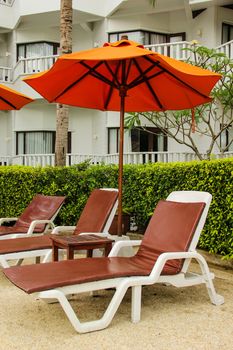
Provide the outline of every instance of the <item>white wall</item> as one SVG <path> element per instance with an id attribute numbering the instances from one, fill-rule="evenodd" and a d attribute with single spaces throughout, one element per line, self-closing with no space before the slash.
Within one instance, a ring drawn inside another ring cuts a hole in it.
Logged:
<path id="1" fill-rule="evenodd" d="M 107 143 L 106 114 L 105 112 L 72 107 L 69 107 L 69 130 L 72 134 L 72 153 L 91 154 L 104 154 L 107 150 Z M 56 130 L 56 104 L 50 104 L 41 100 L 27 105 L 19 111 L 9 112 L 0 112 L 3 116 L 0 123 L 4 125 L 0 130 L 0 155 L 9 155 L 14 154 L 15 146 L 12 139 L 7 142 L 10 144 L 10 149 L 6 149 L 5 139 L 6 137 L 11 138 L 11 134 L 9 130 L 7 133 L 7 118 L 13 118 L 13 124 L 12 128 L 14 133 L 17 131 L 39 131 L 43 130 L 54 131 Z"/>
<path id="2" fill-rule="evenodd" d="M 15 31 L 15 38 L 16 44 L 21 43 L 27 43 L 39 41 L 45 41 L 58 42 L 59 44 L 60 38 L 59 27 L 51 28 L 47 27 L 45 28 L 44 29 L 42 25 L 40 30 L 37 29 L 39 28 L 30 28 L 30 30 L 26 29 L 22 30 L 20 28 Z"/>
<path id="3" fill-rule="evenodd" d="M 215 47 L 216 43 L 216 39 L 215 35 L 216 29 L 216 9 L 213 5 L 204 11 L 196 17 L 193 21 L 193 39 L 198 41 L 199 42 L 203 45 L 209 47 Z"/>
<path id="4" fill-rule="evenodd" d="M 171 152 L 182 152 L 193 153 L 192 149 L 184 145 L 177 143 L 174 139 L 168 138 L 168 151 Z M 204 137 L 196 132 L 192 135 L 192 136 L 196 144 L 198 145 L 198 149 L 200 153 L 205 153 L 207 149 L 206 141 Z"/>
<path id="5" fill-rule="evenodd" d="M 106 124 L 107 116 L 107 112 L 99 111 L 94 111 L 93 109 L 92 130 L 92 140 L 93 138 L 92 147 L 92 152 L 95 154 L 106 154 L 107 152 L 107 131 Z"/>
<path id="6" fill-rule="evenodd" d="M 36 101 L 27 105 L 19 111 L 15 111 L 14 126 L 14 131 L 24 131 L 55 130 L 56 116 L 56 104 L 50 104 L 46 102 L 40 101 Z"/>
<path id="7" fill-rule="evenodd" d="M 178 10 L 180 11 L 170 12 L 169 15 L 169 31 L 172 33 L 178 33 L 185 32 L 186 34 L 186 41 L 190 41 L 194 39 L 193 36 L 192 25 L 192 21 L 188 20 L 184 10 Z"/>
<path id="8" fill-rule="evenodd" d="M 221 7 L 220 7 L 218 11 L 217 18 L 217 26 L 216 31 L 217 41 L 217 45 L 220 45 L 221 43 L 222 24 L 223 23 L 227 23 L 231 25 L 233 25 L 233 10 L 228 9 Z"/>
<path id="9" fill-rule="evenodd" d="M 169 19 L 170 18 L 168 13 L 161 13 L 159 14 L 137 15 L 129 17 L 123 17 L 109 18 L 108 21 L 107 31 L 110 32 L 122 31 L 126 31 L 140 29 L 144 29 L 161 32 L 166 32 L 167 34 L 170 30 Z"/>
<path id="10" fill-rule="evenodd" d="M 91 31 L 84 30 L 80 25 L 76 25 L 73 27 L 72 38 L 72 51 L 74 52 L 76 51 L 89 49 L 93 47 L 93 35 Z"/>
<path id="11" fill-rule="evenodd" d="M 8 127 L 11 123 L 11 112 L 5 111 L 7 112 L 0 111 L 0 120 L 1 124 L 0 131 L 0 155 L 5 155 L 8 153 L 8 149 L 11 137 L 11 133 L 9 131 L 9 127 Z"/>
<path id="12" fill-rule="evenodd" d="M 108 19 L 104 19 L 104 20 L 93 23 L 93 46 L 99 46 L 99 47 L 103 46 L 104 43 L 108 41 Z"/>
<path id="13" fill-rule="evenodd" d="M 96 43 L 101 47 L 108 38 L 108 32 L 123 31 L 142 29 L 166 33 L 179 32 L 186 32 L 188 41 L 196 39 L 206 46 L 213 47 L 220 43 L 221 35 L 221 21 L 233 23 L 233 11 L 218 7 L 218 13 L 214 7 L 210 7 L 192 20 L 187 20 L 184 10 L 180 10 L 155 14 L 146 14 L 130 16 L 113 17 L 93 22 L 93 31 L 91 25 L 84 28 L 79 24 L 73 24 L 73 51 L 92 48 Z M 70 120 L 69 129 L 72 133 L 72 153 L 88 153 L 101 154 L 107 152 L 107 127 L 119 127 L 119 112 L 103 112 L 70 107 Z M 42 26 L 38 20 L 35 26 L 30 18 L 31 13 L 59 10 L 60 0 L 53 0 L 36 2 L 29 0 L 19 0 L 14 2 L 19 6 L 21 13 L 28 14 L 28 18 L 24 16 L 17 27 L 8 34 L 0 35 L 0 49 L 10 51 L 11 55 L 6 59 L 0 56 L 0 62 L 7 62 L 8 66 L 13 66 L 16 59 L 16 43 L 43 41 L 49 41 L 60 42 L 59 27 L 53 25 Z M 11 132 L 26 130 L 55 130 L 56 106 L 39 100 L 26 106 L 20 111 L 8 113 L 16 116 L 8 118 L 3 112 L 0 130 L 0 155 L 15 151 L 13 141 L 4 142 L 5 138 L 11 138 Z M 12 87 L 32 97 L 40 97 L 29 86 L 18 79 Z M 168 144 L 171 151 L 189 151 L 183 146 L 170 140 Z M 206 146 L 203 137 L 197 140 L 204 152 Z M 101 7 L 100 2 L 94 0 L 96 12 Z M 43 23 L 43 12 L 41 15 L 41 23 Z M 83 6 L 86 6 L 82 0 Z"/>
<path id="14" fill-rule="evenodd" d="M 20 14 L 22 15 L 26 15 L 30 14 L 47 12 L 57 10 L 61 9 L 60 8 L 60 0 L 51 0 L 47 1 L 43 0 L 39 1 L 25 0 L 16 0 L 19 2 L 20 6 Z"/>
<path id="15" fill-rule="evenodd" d="M 4 34 L 0 34 L 0 66 L 7 66 L 7 56 L 6 58 L 7 46 L 6 35 Z"/>
<path id="16" fill-rule="evenodd" d="M 38 28 L 31 28 L 30 30 L 26 29 L 20 29 L 20 28 L 16 30 L 14 36 L 15 40 L 14 44 L 23 43 L 27 43 L 41 41 L 46 41 L 60 43 L 60 33 L 58 25 L 57 27 L 47 28 L 47 27 L 39 31 Z M 93 35 L 91 31 L 87 31 L 83 29 L 80 25 L 74 25 L 72 33 L 73 45 L 73 51 L 88 49 L 93 47 L 93 38 L 92 40 Z"/>
<path id="17" fill-rule="evenodd" d="M 7 28 L 12 29 L 14 26 L 16 22 L 15 15 L 15 11 L 13 7 L 12 7 L 1 5 L 0 18 L 1 27 L 3 28 Z M 16 3 L 18 2 L 16 1 L 15 1 Z"/>
<path id="18" fill-rule="evenodd" d="M 107 149 L 107 145 L 106 122 L 106 113 L 101 111 L 91 110 L 83 108 L 75 108 L 69 107 L 69 129 L 72 133 L 72 153 L 91 154 L 101 154 L 106 153 Z"/>

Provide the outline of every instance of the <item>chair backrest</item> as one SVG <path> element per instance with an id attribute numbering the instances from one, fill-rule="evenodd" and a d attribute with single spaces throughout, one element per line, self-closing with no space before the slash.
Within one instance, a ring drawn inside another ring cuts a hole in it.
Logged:
<path id="1" fill-rule="evenodd" d="M 37 193 L 18 219 L 14 226 L 17 230 L 21 230 L 21 232 L 27 232 L 30 225 L 33 220 L 54 220 L 64 201 L 66 197 L 62 196 L 49 196 L 38 194 Z M 47 225 L 48 224 L 38 224 L 34 230 L 34 232 L 39 233 L 43 233 Z"/>
<path id="2" fill-rule="evenodd" d="M 89 197 L 83 210 L 78 221 L 75 229 L 74 234 L 78 234 L 86 232 L 100 233 L 101 232 L 108 232 L 109 228 L 111 224 L 117 208 L 118 202 L 118 189 L 108 189 L 102 188 L 104 189 L 97 189 L 93 190 Z"/>
<path id="3" fill-rule="evenodd" d="M 167 200 L 185 203 L 203 202 L 205 203 L 205 207 L 196 228 L 195 234 L 189 246 L 189 251 L 195 250 L 201 233 L 205 223 L 208 213 L 212 199 L 212 195 L 210 193 L 202 191 L 175 191 L 171 193 L 168 195 Z"/>
<path id="4" fill-rule="evenodd" d="M 146 264 L 153 265 L 160 254 L 166 252 L 182 252 L 195 249 L 201 232 L 204 225 L 212 197 L 209 193 L 194 191 L 181 191 L 171 193 L 166 200 L 161 200 L 157 205 L 144 235 L 141 245 L 136 256 L 143 259 Z M 180 259 L 168 261 L 165 266 L 166 272 L 172 274 L 180 272 L 183 266 L 184 261 Z"/>

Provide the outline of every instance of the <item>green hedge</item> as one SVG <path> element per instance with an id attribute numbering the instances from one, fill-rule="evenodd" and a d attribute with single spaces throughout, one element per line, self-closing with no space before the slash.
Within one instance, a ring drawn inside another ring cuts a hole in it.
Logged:
<path id="1" fill-rule="evenodd" d="M 124 211 L 136 216 L 138 225 L 145 227 L 159 199 L 166 198 L 171 191 L 178 190 L 199 190 L 211 192 L 213 199 L 206 224 L 198 246 L 213 253 L 217 253 L 229 258 L 233 258 L 233 158 L 229 159 L 197 162 L 173 163 L 164 164 L 160 163 L 142 165 L 124 165 L 123 204 Z M 40 193 L 52 195 L 66 195 L 66 202 L 59 214 L 56 223 L 60 225 L 65 224 L 74 225 L 77 221 L 81 211 L 90 193 L 94 188 L 109 187 L 117 187 L 117 181 L 118 171 L 117 166 L 106 165 L 90 166 L 86 163 L 80 165 L 62 168 L 44 167 L 30 167 L 18 166 L 0 167 L 0 217 L 9 216 L 18 216 L 36 193 Z"/>

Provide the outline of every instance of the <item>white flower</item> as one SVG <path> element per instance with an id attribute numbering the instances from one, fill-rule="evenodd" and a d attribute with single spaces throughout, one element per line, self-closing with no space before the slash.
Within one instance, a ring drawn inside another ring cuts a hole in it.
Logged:
<path id="1" fill-rule="evenodd" d="M 192 45 L 196 45 L 200 43 L 196 40 L 193 40 L 189 43 Z"/>

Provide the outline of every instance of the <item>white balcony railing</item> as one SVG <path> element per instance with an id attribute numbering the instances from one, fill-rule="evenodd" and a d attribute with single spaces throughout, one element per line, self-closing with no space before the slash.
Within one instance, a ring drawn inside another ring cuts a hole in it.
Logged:
<path id="1" fill-rule="evenodd" d="M 20 59 L 17 63 L 14 68 L 0 66 L 0 82 L 14 82 L 19 76 L 27 74 L 32 74 L 43 71 L 49 69 L 53 65 L 59 55 L 52 55 L 50 56 L 45 56 Z M 167 43 L 148 45 L 144 46 L 153 51 L 161 54 L 166 55 L 179 60 L 185 60 L 189 58 L 191 54 L 190 51 L 184 50 L 191 47 L 191 42 L 182 41 L 182 42 Z M 217 51 L 224 53 L 229 57 L 233 59 L 233 40 L 229 42 L 217 47 Z"/>
<path id="2" fill-rule="evenodd" d="M 32 74 L 40 72 L 47 70 L 52 67 L 52 66 L 55 62 L 58 56 L 59 55 L 53 55 L 49 56 L 46 56 L 36 57 L 21 59 L 17 62 L 16 66 L 12 69 L 12 80 L 15 81 L 18 77 L 19 75 L 28 74 Z"/>
<path id="3" fill-rule="evenodd" d="M 140 164 L 160 162 L 164 163 L 173 162 L 182 162 L 196 160 L 198 159 L 194 153 L 162 152 L 130 152 L 124 154 L 124 164 Z M 54 154 L 26 154 L 28 155 L 6 156 L 0 156 L 0 166 L 15 165 L 40 166 L 54 166 Z M 89 160 L 91 164 L 118 164 L 118 154 L 97 155 L 83 154 L 67 154 L 66 165 L 72 165 L 81 163 L 85 161 L 85 160 Z M 224 158 L 233 157 L 233 151 L 222 154 L 219 153 L 212 156 L 215 159 L 219 159 Z"/>
<path id="4" fill-rule="evenodd" d="M 145 47 L 151 50 L 160 54 L 165 55 L 178 60 L 185 60 L 189 58 L 190 56 L 190 52 L 185 50 L 185 49 L 190 48 L 192 46 L 190 42 L 182 41 L 183 42 L 166 43 L 147 45 Z"/>
<path id="5" fill-rule="evenodd" d="M 12 80 L 12 68 L 6 67 L 0 67 L 0 82 L 11 82 Z"/>
<path id="6" fill-rule="evenodd" d="M 55 62 L 58 56 L 59 55 L 53 55 L 49 56 L 46 56 L 36 57 L 21 59 L 17 62 L 14 68 L 4 67 L 0 67 L 0 82 L 14 82 L 19 76 L 27 74 L 32 74 L 40 72 L 47 70 L 52 67 L 52 66 Z"/>
<path id="7" fill-rule="evenodd" d="M 217 52 L 223 53 L 228 57 L 232 59 L 233 59 L 233 40 L 230 41 L 224 44 L 219 46 L 216 48 Z"/>

